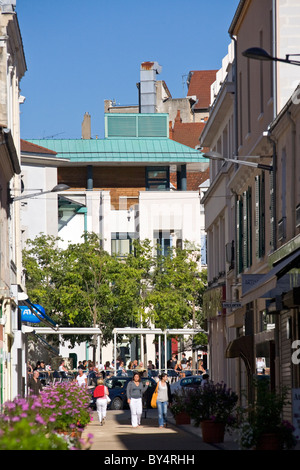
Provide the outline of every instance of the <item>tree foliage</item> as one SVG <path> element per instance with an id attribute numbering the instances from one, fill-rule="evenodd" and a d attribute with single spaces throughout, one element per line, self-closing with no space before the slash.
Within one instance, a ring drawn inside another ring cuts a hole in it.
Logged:
<path id="1" fill-rule="evenodd" d="M 170 249 L 167 255 L 158 254 L 153 275 L 152 288 L 147 298 L 147 305 L 150 309 L 152 320 L 158 328 L 182 328 L 189 324 L 193 327 L 201 325 L 202 321 L 202 309 L 201 311 L 203 293 L 206 287 L 207 275 L 205 270 L 201 271 L 198 264 L 199 255 L 194 246 L 193 248 L 176 248 Z"/>
<path id="2" fill-rule="evenodd" d="M 150 241 L 134 241 L 132 253 L 123 259 L 111 255 L 102 249 L 99 237 L 93 233 L 86 233 L 81 243 L 71 244 L 65 249 L 58 247 L 59 238 L 42 235 L 29 242 L 23 252 L 23 262 L 25 273 L 27 291 L 32 302 L 42 304 L 47 314 L 61 326 L 68 327 L 89 327 L 97 325 L 102 330 L 104 344 L 111 340 L 113 329 L 131 326 L 149 326 L 154 323 L 158 328 L 181 328 L 187 325 L 194 326 L 201 324 L 201 314 L 202 296 L 206 281 L 206 272 L 199 271 L 194 251 L 186 249 L 174 249 L 166 256 L 154 256 Z M 85 340 L 83 336 L 75 337 L 68 337 L 72 344 Z"/>

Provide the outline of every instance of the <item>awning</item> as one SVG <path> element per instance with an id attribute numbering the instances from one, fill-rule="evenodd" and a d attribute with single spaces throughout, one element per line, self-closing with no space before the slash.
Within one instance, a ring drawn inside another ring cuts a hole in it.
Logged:
<path id="1" fill-rule="evenodd" d="M 281 295 L 286 288 L 283 283 L 281 287 L 277 285 L 277 281 L 281 278 L 292 269 L 299 267 L 300 259 L 300 249 L 299 249 L 281 261 L 272 268 L 268 273 L 264 275 L 259 279 L 257 283 L 242 296 L 241 300 L 243 305 L 262 297 L 266 297 L 266 293 L 270 292 L 269 297 L 271 299 L 274 295 L 274 291 L 272 295 L 272 290 L 278 288 L 276 292 L 277 295 Z"/>
<path id="2" fill-rule="evenodd" d="M 230 342 L 229 343 L 225 351 L 225 358 L 236 358 L 241 357 L 245 363 L 246 366 L 249 371 L 254 371 L 254 359 L 253 355 L 254 345 L 254 340 L 253 335 L 245 335 L 247 336 L 242 336 Z"/>
<path id="3" fill-rule="evenodd" d="M 243 307 L 235 309 L 235 310 L 226 315 L 227 325 L 228 328 L 237 328 L 242 327 L 244 323 L 245 307 L 244 305 Z"/>
<path id="4" fill-rule="evenodd" d="M 20 300 L 19 303 L 19 307 L 21 306 L 25 306 L 32 311 L 32 316 L 36 316 L 39 321 L 43 323 L 44 323 L 52 328 L 57 326 L 56 322 L 55 322 L 46 314 L 44 309 L 42 307 L 37 304 L 33 304 L 28 298 L 25 300 Z"/>

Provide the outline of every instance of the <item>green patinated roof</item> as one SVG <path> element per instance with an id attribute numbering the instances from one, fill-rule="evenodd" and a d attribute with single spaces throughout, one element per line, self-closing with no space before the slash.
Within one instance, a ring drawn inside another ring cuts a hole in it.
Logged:
<path id="1" fill-rule="evenodd" d="M 201 163 L 210 161 L 203 157 L 201 152 L 167 138 L 149 138 L 145 139 L 139 138 L 134 138 L 116 139 L 110 138 L 108 139 L 69 139 L 39 139 L 27 140 L 35 144 L 47 148 L 56 152 L 58 158 L 68 158 L 72 162 L 88 162 L 92 163 L 101 162 L 119 162 L 124 163 L 128 162 L 137 163 Z"/>

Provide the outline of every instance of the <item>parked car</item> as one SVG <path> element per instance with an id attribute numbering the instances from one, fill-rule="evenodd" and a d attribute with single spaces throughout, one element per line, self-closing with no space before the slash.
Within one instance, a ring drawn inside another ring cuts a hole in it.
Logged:
<path id="1" fill-rule="evenodd" d="M 201 385 L 202 380 L 202 376 L 198 375 L 193 375 L 195 376 L 190 376 L 180 379 L 176 382 L 172 383 L 170 386 L 171 392 L 172 394 L 178 391 L 183 388 L 190 387 L 197 387 Z"/>
<path id="2" fill-rule="evenodd" d="M 109 377 L 105 379 L 105 384 L 107 387 L 109 392 L 109 396 L 111 400 L 110 404 L 108 404 L 108 409 L 117 410 L 121 410 L 128 407 L 126 391 L 128 383 L 132 380 L 132 377 L 121 376 L 115 376 Z M 148 381 L 150 383 L 143 397 L 143 404 L 144 408 L 151 408 L 151 401 L 152 395 L 156 387 L 157 383 L 151 378 L 146 377 L 142 377 L 141 379 L 144 383 Z M 90 406 L 94 409 L 96 408 L 96 402 L 92 395 Z"/>

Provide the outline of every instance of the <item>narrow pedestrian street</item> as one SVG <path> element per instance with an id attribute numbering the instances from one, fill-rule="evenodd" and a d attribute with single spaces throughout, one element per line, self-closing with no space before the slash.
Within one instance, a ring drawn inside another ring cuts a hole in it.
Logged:
<path id="1" fill-rule="evenodd" d="M 163 429 L 158 428 L 157 414 L 157 410 L 152 409 L 143 414 L 141 427 L 137 428 L 132 428 L 130 421 L 130 410 L 114 411 L 108 410 L 105 424 L 101 427 L 99 424 L 97 413 L 93 411 L 93 421 L 86 428 L 83 434 L 83 438 L 89 434 L 93 434 L 92 445 L 91 450 L 114 451 L 155 451 L 159 450 L 164 451 L 185 451 L 214 450 L 238 450 L 238 445 L 234 442 L 232 437 L 225 436 L 224 443 L 215 445 L 203 443 L 201 436 L 201 430 L 191 425 L 176 426 L 174 418 L 170 416 L 168 427 Z"/>

